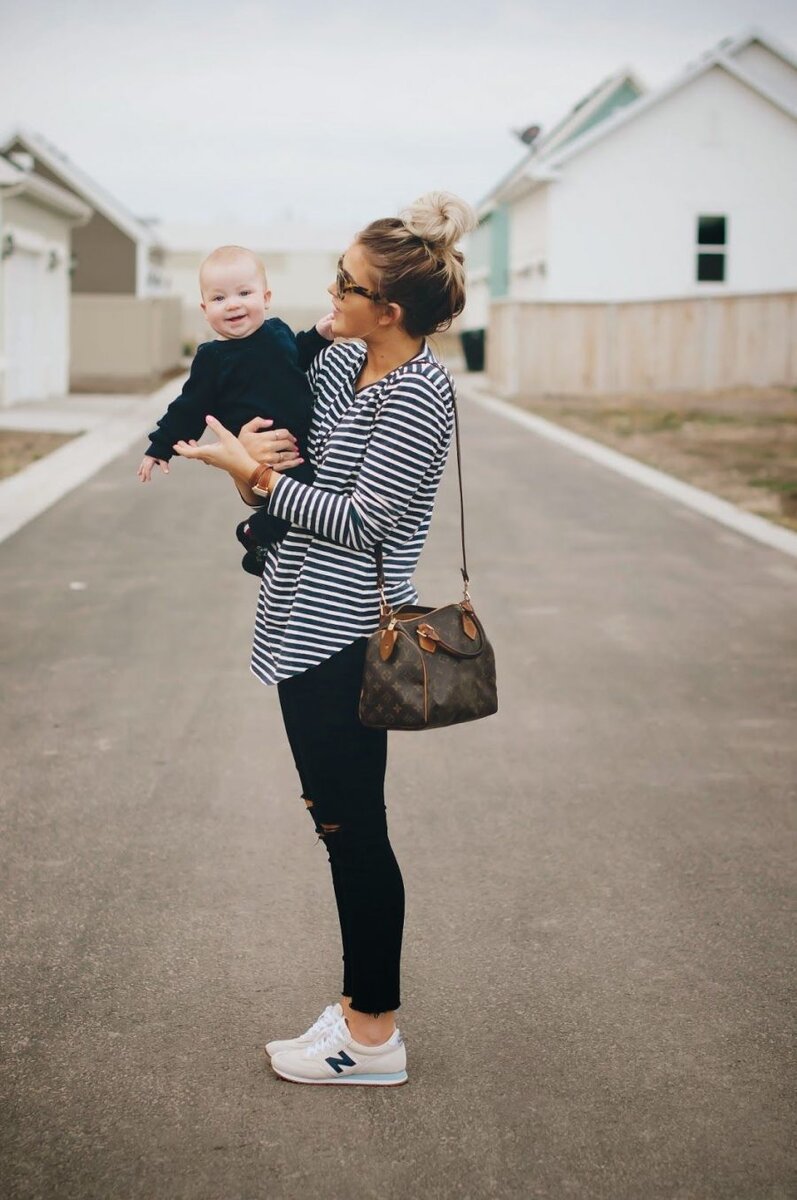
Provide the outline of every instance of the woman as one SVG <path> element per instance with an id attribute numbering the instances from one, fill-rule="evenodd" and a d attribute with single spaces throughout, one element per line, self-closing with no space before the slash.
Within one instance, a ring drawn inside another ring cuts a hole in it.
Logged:
<path id="1" fill-rule="evenodd" d="M 324 349 L 308 373 L 316 400 L 309 444 L 317 479 L 310 486 L 279 473 L 298 462 L 293 437 L 284 431 L 256 432 L 265 422 L 251 422 L 237 439 L 210 416 L 207 420 L 220 439 L 208 447 L 178 442 L 178 453 L 227 469 L 244 499 L 292 523 L 284 542 L 269 552 L 262 577 L 251 669 L 263 683 L 277 685 L 285 726 L 309 812 L 328 853 L 341 928 L 344 970 L 341 1001 L 328 1007 L 304 1035 L 266 1046 L 276 1073 L 295 1082 L 391 1085 L 406 1081 L 406 1051 L 393 1015 L 400 1005 L 399 976 L 404 910 L 403 879 L 389 841 L 384 798 L 387 734 L 360 724 L 358 706 L 366 641 L 380 621 L 374 546 L 383 545 L 387 600 L 395 607 L 418 599 L 411 578 L 425 540 L 453 429 L 453 383 L 426 343 L 426 335 L 447 327 L 464 306 L 464 260 L 455 243 L 475 224 L 472 209 L 454 195 L 433 192 L 396 217 L 367 225 L 340 259 L 336 282 L 329 288 L 334 308 L 333 337 L 347 339 Z"/>

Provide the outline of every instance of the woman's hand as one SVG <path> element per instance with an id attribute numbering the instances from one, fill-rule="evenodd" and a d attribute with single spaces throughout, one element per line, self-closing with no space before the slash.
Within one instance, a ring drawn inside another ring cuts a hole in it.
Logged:
<path id="1" fill-rule="evenodd" d="M 305 460 L 299 456 L 297 439 L 286 429 L 272 430 L 267 428 L 273 425 L 273 421 L 261 418 L 253 418 L 242 427 L 239 434 L 239 441 L 250 456 L 260 465 L 270 465 L 278 472 L 285 471 L 300 465 Z"/>
<path id="2" fill-rule="evenodd" d="M 238 438 L 228 430 L 214 416 L 206 416 L 206 425 L 216 434 L 218 441 L 199 445 L 194 441 L 181 440 L 172 447 L 182 457 L 196 459 L 205 463 L 225 470 L 236 479 L 243 482 L 247 482 L 259 461 L 252 457 Z"/>

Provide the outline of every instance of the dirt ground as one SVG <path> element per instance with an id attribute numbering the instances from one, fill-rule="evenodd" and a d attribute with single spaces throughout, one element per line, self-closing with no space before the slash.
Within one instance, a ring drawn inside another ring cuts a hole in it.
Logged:
<path id="1" fill-rule="evenodd" d="M 0 478 L 8 477 L 34 461 L 50 453 L 77 435 L 46 432 L 7 430 L 0 430 Z"/>
<path id="2" fill-rule="evenodd" d="M 797 389 L 738 390 L 697 395 L 663 394 L 652 397 L 616 397 L 532 396 L 517 401 L 525 408 L 730 501 L 748 511 L 797 530 Z"/>

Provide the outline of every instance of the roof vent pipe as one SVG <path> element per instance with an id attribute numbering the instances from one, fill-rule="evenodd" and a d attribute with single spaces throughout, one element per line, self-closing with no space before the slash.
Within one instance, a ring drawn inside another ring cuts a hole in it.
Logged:
<path id="1" fill-rule="evenodd" d="M 523 144 L 530 146 L 538 138 L 542 128 L 538 125 L 530 125 L 522 130 L 515 131 L 516 135 Z"/>

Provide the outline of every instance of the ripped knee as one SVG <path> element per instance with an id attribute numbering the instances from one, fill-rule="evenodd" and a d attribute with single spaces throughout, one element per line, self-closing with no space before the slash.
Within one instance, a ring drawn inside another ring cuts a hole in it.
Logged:
<path id="1" fill-rule="evenodd" d="M 316 822 L 311 812 L 311 816 L 315 823 L 316 831 L 320 840 L 325 839 L 328 834 L 336 833 L 342 828 L 339 823 L 322 823 Z M 314 809 L 314 801 L 303 794 L 302 796 L 305 806 L 308 811 Z"/>

